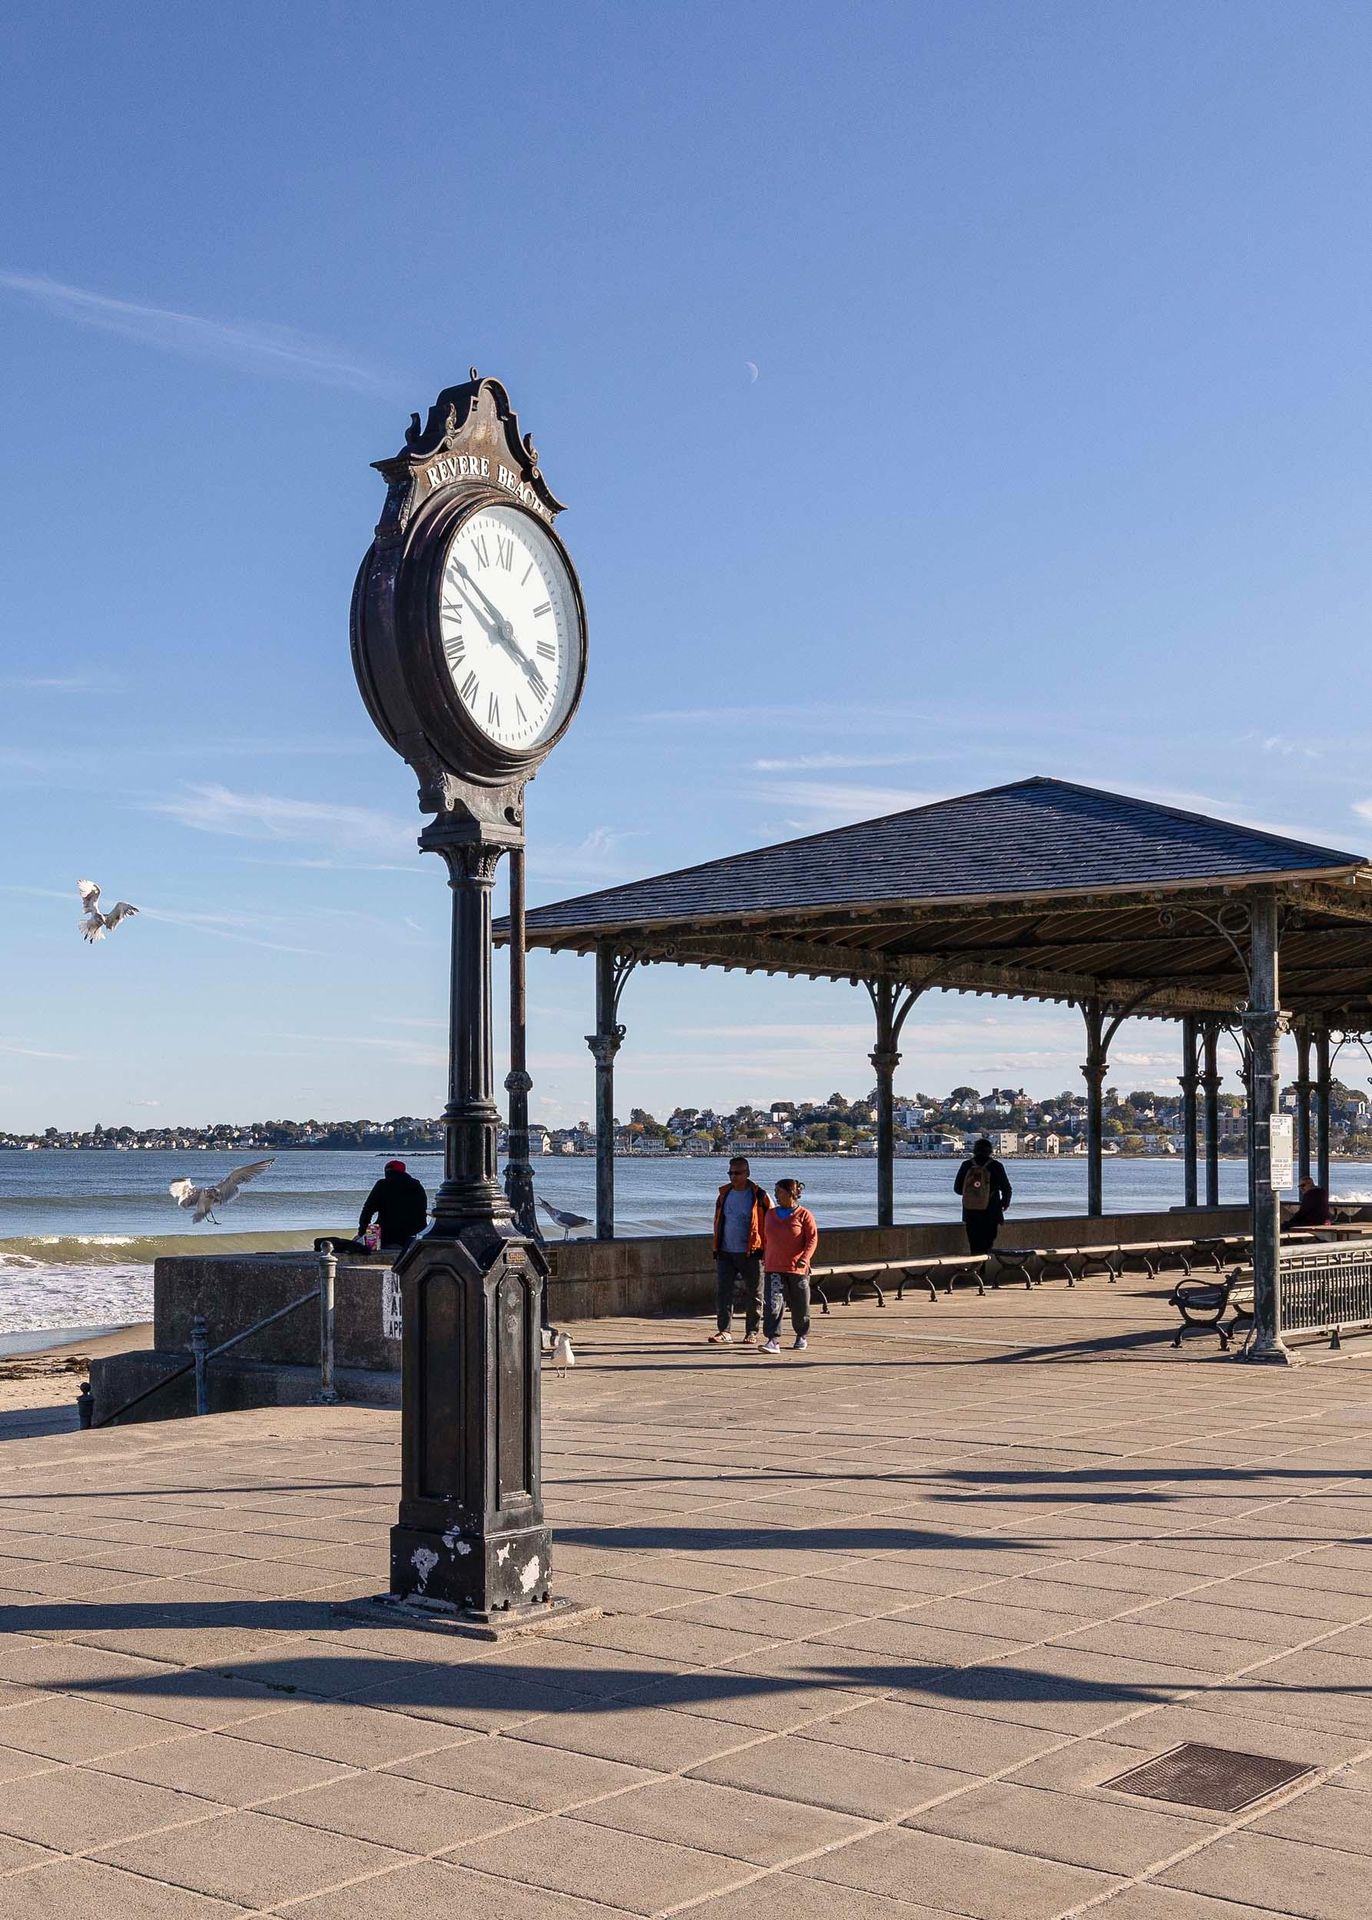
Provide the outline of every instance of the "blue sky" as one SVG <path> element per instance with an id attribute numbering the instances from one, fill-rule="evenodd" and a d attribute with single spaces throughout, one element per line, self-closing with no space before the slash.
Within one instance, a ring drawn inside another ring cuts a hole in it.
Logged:
<path id="1" fill-rule="evenodd" d="M 416 852 L 413 780 L 369 728 L 347 662 L 347 597 L 382 496 L 369 462 L 396 450 L 409 414 L 473 364 L 504 379 L 538 444 L 587 593 L 593 659 L 582 715 L 531 791 L 531 898 L 546 899 L 1035 772 L 1122 788 L 1356 848 L 1372 846 L 1368 643 L 1372 466 L 1369 12 L 1343 4 L 733 4 L 290 5 L 57 5 L 12 14 L 5 36 L 0 331 L 5 378 L 0 905 L 0 1125 L 433 1112 L 441 1104 L 447 890 Z M 870 1019 L 860 989 L 652 972 L 625 992 L 620 1110 L 867 1088 Z M 1080 1085 L 1077 1016 L 948 996 L 926 1001 L 906 1025 L 904 1087 Z M 530 980 L 535 1112 L 555 1121 L 590 1111 L 589 962 L 535 958 Z M 1133 1022 L 1115 1048 L 1119 1085 L 1153 1085 L 1177 1071 L 1172 1030 Z M 145 912 L 95 951 L 77 938 L 75 880 L 87 874 Z"/>

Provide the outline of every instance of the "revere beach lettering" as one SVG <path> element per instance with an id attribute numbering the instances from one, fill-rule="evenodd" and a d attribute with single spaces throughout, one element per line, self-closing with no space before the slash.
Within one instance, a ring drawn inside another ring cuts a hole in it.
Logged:
<path id="1" fill-rule="evenodd" d="M 492 478 L 492 463 L 489 457 L 473 454 L 444 454 L 432 460 L 425 469 L 429 492 L 464 479 L 488 480 Z M 552 517 L 534 489 L 515 472 L 497 460 L 494 475 L 496 483 L 546 520 Z"/>

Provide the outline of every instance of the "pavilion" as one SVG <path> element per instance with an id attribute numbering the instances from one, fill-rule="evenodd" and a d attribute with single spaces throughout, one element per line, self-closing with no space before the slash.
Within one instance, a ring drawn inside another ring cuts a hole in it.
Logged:
<path id="1" fill-rule="evenodd" d="M 1180 1021 L 1186 1203 L 1198 1204 L 1197 1097 L 1204 1103 L 1205 1205 L 1218 1204 L 1218 1036 L 1227 1029 L 1240 1041 L 1249 1091 L 1249 1154 L 1260 1350 L 1280 1346 L 1277 1283 L 1279 1201 L 1271 1183 L 1280 1035 L 1289 1025 L 1297 1045 L 1296 1159 L 1303 1175 L 1314 1161 L 1321 1184 L 1328 1184 L 1330 1066 L 1339 1043 L 1372 1029 L 1372 865 L 1363 856 L 1052 778 L 1032 778 L 539 907 L 526 914 L 528 946 L 596 955 L 595 1033 L 598 1237 L 614 1237 L 614 1062 L 626 1032 L 618 1017 L 622 991 L 636 966 L 660 963 L 853 981 L 871 995 L 878 1102 L 877 1223 L 893 1221 L 894 1161 L 893 1086 L 905 1021 L 922 992 L 938 988 L 1079 1006 L 1085 1024 L 1088 1214 L 1102 1213 L 1102 1096 L 1111 1041 L 1126 1016 Z M 498 923 L 497 940 L 510 939 L 510 921 Z"/>

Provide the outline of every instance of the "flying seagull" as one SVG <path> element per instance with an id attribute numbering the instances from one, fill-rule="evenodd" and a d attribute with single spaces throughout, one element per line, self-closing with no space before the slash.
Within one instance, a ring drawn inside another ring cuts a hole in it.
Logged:
<path id="1" fill-rule="evenodd" d="M 592 1223 L 589 1218 L 556 1208 L 540 1196 L 539 1203 L 555 1223 L 563 1227 L 565 1240 L 572 1229 L 588 1226 Z"/>
<path id="2" fill-rule="evenodd" d="M 127 917 L 137 914 L 140 910 L 126 901 L 119 901 L 109 913 L 102 913 L 98 906 L 101 888 L 91 880 L 80 880 L 77 885 L 83 911 L 79 924 L 85 939 L 92 944 L 101 940 Z"/>
<path id="3" fill-rule="evenodd" d="M 188 1178 L 182 1178 L 170 1183 L 169 1191 L 181 1209 L 194 1209 L 193 1219 L 198 1223 L 206 1219 L 215 1221 L 214 1207 L 225 1205 L 236 1197 L 241 1187 L 264 1172 L 273 1162 L 274 1156 L 236 1168 L 214 1185 L 199 1188 Z"/>

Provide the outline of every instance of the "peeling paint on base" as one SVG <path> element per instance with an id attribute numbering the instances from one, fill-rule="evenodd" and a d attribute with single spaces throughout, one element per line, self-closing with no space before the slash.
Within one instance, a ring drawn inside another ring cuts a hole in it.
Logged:
<path id="1" fill-rule="evenodd" d="M 520 1585 L 522 1590 L 526 1595 L 530 1593 L 538 1583 L 541 1570 L 539 1558 L 535 1556 L 525 1565 L 520 1574 Z"/>
<path id="2" fill-rule="evenodd" d="M 441 1536 L 443 1544 L 450 1551 L 460 1556 L 469 1554 L 472 1550 L 470 1544 L 460 1539 L 457 1529 L 455 1525 Z"/>
<path id="3" fill-rule="evenodd" d="M 512 1550 L 509 1542 L 497 1549 L 496 1553 L 497 1563 L 503 1565 Z"/>
<path id="4" fill-rule="evenodd" d="M 411 1564 L 418 1573 L 421 1591 L 427 1586 L 427 1581 L 438 1563 L 439 1557 L 437 1553 L 428 1548 L 416 1548 L 411 1555 Z"/>

